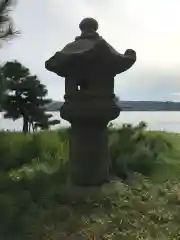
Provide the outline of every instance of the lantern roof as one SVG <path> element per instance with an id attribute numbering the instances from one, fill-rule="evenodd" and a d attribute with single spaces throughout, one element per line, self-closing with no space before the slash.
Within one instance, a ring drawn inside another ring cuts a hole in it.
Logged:
<path id="1" fill-rule="evenodd" d="M 131 49 L 126 50 L 124 54 L 121 54 L 117 51 L 108 43 L 97 33 L 98 27 L 98 23 L 95 19 L 91 18 L 84 18 L 79 25 L 81 32 L 80 36 L 76 37 L 74 41 L 68 44 L 60 51 L 56 52 L 54 56 L 49 59 L 45 64 L 46 69 L 55 73 L 62 77 L 66 77 L 70 75 L 77 74 L 84 71 L 87 72 L 93 72 L 93 70 L 98 68 L 104 71 L 110 71 L 114 76 L 127 70 L 135 63 L 136 59 L 136 52 Z"/>

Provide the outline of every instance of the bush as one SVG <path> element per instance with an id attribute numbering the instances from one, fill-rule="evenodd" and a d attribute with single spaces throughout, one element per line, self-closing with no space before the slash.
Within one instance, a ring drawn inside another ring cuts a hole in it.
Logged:
<path id="1" fill-rule="evenodd" d="M 24 135 L 21 133 L 10 133 L 0 132 L 0 158 L 1 170 L 7 171 L 13 168 L 17 168 L 22 166 L 23 164 L 28 163 L 31 161 L 31 149 L 29 148 L 29 144 L 33 136 L 29 135 Z"/>
<path id="2" fill-rule="evenodd" d="M 39 213 L 44 207 L 48 205 L 47 203 L 53 196 L 57 188 L 66 181 L 68 175 L 67 168 L 67 155 L 68 141 L 61 141 L 60 137 L 60 132 L 52 132 L 46 131 L 41 133 L 29 134 L 2 132 L 0 134 L 0 162 L 1 166 L 0 179 L 0 189 L 1 193 L 0 200 L 0 214 L 1 218 L 0 233 L 0 239 L 26 239 L 27 234 L 29 234 L 29 230 L 33 224 L 36 224 Z"/>
<path id="3" fill-rule="evenodd" d="M 156 168 L 160 161 L 163 161 L 162 154 L 163 153 L 171 149 L 171 144 L 165 139 L 160 135 L 152 135 L 145 131 L 146 127 L 145 123 L 141 122 L 138 126 L 133 127 L 132 125 L 128 124 L 124 125 L 119 129 L 110 128 L 109 141 L 110 148 L 111 168 L 111 172 L 122 178 L 126 179 L 132 172 L 136 172 L 141 173 L 146 175 L 150 175 L 155 168 Z"/>
<path id="4" fill-rule="evenodd" d="M 53 165 L 58 162 L 67 161 L 67 153 L 68 141 L 61 141 L 57 132 L 51 132 L 47 131 L 39 133 L 31 134 L 13 133 L 7 132 L 9 133 L 1 132 L 0 137 L 1 142 L 0 147 L 0 158 L 1 170 L 8 171 L 11 169 L 15 169 L 20 168 L 24 165 L 31 165 L 33 161 L 37 160 L 39 162 L 48 164 Z"/>

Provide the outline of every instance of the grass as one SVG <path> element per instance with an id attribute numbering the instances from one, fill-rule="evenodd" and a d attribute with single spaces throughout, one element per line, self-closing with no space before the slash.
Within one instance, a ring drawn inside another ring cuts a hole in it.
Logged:
<path id="1" fill-rule="evenodd" d="M 52 217 L 50 221 L 52 225 L 51 228 L 46 227 L 45 230 L 46 239 L 67 239 L 126 239 L 178 239 L 180 230 L 179 225 L 179 210 L 178 185 L 174 185 L 174 188 L 168 183 L 161 185 L 155 185 L 148 180 L 136 175 L 136 181 L 130 186 L 120 182 L 108 184 L 102 190 L 102 196 L 90 198 L 83 202 L 79 200 L 76 202 L 66 204 L 66 209 L 62 209 L 66 212 L 65 218 L 57 223 L 56 221 L 52 224 Z"/>
<path id="2" fill-rule="evenodd" d="M 0 161 L 1 165 L 0 178 L 0 239 L 6 240 L 22 240 L 27 239 L 40 240 L 82 240 L 103 240 L 159 239 L 180 239 L 180 143 L 180 134 L 161 132 L 146 132 L 142 129 L 127 126 L 120 130 L 111 129 L 110 137 L 111 157 L 116 160 L 121 171 L 127 161 L 126 170 L 131 171 L 130 177 L 125 180 L 116 177 L 109 183 L 101 187 L 86 188 L 74 187 L 67 182 L 68 170 L 68 132 L 64 130 L 25 135 L 18 133 L 0 133 Z M 132 169 L 137 169 L 141 173 L 135 173 Z"/>
<path id="3" fill-rule="evenodd" d="M 166 152 L 163 156 L 163 158 L 166 164 L 160 164 L 158 171 L 155 171 L 152 177 L 153 180 L 157 182 L 161 182 L 169 179 L 174 180 L 178 178 L 180 173 L 180 134 L 178 133 L 157 132 L 149 132 L 148 134 L 160 135 L 164 138 L 168 140 L 172 145 L 174 150 Z"/>

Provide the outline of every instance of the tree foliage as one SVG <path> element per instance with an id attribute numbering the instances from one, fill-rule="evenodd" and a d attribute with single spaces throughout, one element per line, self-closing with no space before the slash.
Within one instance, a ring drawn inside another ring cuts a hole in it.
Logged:
<path id="1" fill-rule="evenodd" d="M 48 92 L 45 86 L 40 81 L 36 75 L 31 75 L 29 69 L 24 66 L 20 63 L 16 61 L 12 62 L 8 62 L 2 67 L 3 77 L 7 83 L 7 87 L 8 91 L 6 95 L 3 107 L 5 111 L 4 118 L 12 118 L 14 121 L 22 117 L 23 119 L 23 132 L 28 132 L 31 128 L 35 129 L 35 125 L 42 129 L 46 129 L 53 123 L 49 119 L 50 116 L 45 113 L 46 108 L 46 104 L 50 103 L 52 101 L 46 98 L 47 92 Z"/>
<path id="2" fill-rule="evenodd" d="M 15 0 L 0 0 L 0 38 L 1 40 L 5 40 L 10 38 L 14 36 L 19 33 L 19 32 L 14 29 L 13 21 L 12 20 L 9 14 L 10 10 L 11 11 L 15 4 Z"/>
<path id="3" fill-rule="evenodd" d="M 3 106 L 2 107 L 4 100 L 4 99 L 6 88 L 6 83 L 4 79 L 3 75 L 0 70 L 0 112 L 2 110 Z"/>

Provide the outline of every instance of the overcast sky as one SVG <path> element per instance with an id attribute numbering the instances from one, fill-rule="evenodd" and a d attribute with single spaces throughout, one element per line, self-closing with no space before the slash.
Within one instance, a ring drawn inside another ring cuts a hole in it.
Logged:
<path id="1" fill-rule="evenodd" d="M 54 74 L 47 71 L 44 66 L 45 61 L 57 51 L 62 49 L 64 45 L 74 40 L 80 33 L 78 26 L 80 21 L 85 17 L 94 17 L 99 23 L 99 33 L 122 54 L 127 48 L 133 48 L 137 53 L 137 62 L 130 70 L 116 77 L 115 82 L 115 92 L 122 100 L 180 100 L 178 93 L 180 92 L 180 0 L 77 0 L 19 0 L 13 16 L 17 28 L 21 30 L 21 35 L 0 49 L 0 57 L 1 61 L 16 59 L 29 68 L 33 74 L 37 74 L 42 82 L 47 85 L 50 97 L 56 100 L 63 100 L 64 90 L 64 80 Z"/>

